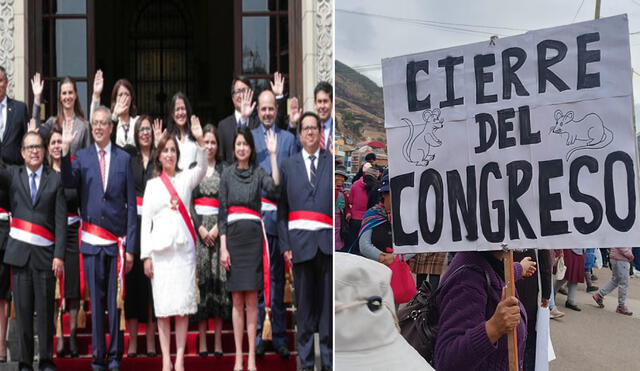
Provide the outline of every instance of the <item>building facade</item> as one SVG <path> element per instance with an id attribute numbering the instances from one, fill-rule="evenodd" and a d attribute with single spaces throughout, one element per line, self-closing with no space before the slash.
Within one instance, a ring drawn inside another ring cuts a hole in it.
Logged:
<path id="1" fill-rule="evenodd" d="M 93 77 L 97 69 L 103 69 L 105 81 L 102 99 L 108 102 L 112 86 L 118 78 L 127 78 L 133 83 L 139 111 L 159 117 L 166 115 L 166 102 L 177 91 L 185 92 L 193 104 L 194 112 L 206 121 L 215 122 L 231 113 L 230 85 L 234 76 L 241 75 L 247 77 L 256 89 L 266 88 L 273 73 L 277 71 L 286 74 L 288 95 L 300 98 L 305 109 L 313 109 L 313 88 L 318 81 L 326 80 L 333 83 L 333 0 L 227 0 L 221 1 L 191 0 L 187 1 L 167 0 L 0 0 L 0 64 L 7 69 L 10 82 L 8 95 L 29 103 L 33 100 L 29 79 L 36 72 L 40 72 L 45 80 L 43 103 L 46 116 L 55 114 L 59 81 L 67 75 L 77 80 L 79 97 L 85 112 L 88 107 Z"/>

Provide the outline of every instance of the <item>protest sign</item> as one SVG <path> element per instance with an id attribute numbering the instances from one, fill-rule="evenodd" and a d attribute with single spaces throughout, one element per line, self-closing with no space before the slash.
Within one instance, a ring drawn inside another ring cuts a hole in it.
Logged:
<path id="1" fill-rule="evenodd" d="M 437 251 L 496 250 L 505 242 L 512 248 L 546 248 L 628 247 L 640 245 L 640 232 L 637 225 L 636 154 L 628 23 L 626 15 L 535 31 L 517 36 L 382 60 L 385 114 L 391 184 L 394 251 L 402 253 Z M 421 43 L 419 35 L 412 42 Z"/>

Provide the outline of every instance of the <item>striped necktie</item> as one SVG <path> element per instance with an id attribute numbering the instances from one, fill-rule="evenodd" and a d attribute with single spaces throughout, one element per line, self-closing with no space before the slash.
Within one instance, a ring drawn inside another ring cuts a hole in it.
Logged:
<path id="1" fill-rule="evenodd" d="M 325 131 L 325 127 L 326 125 L 324 122 L 321 126 L 320 135 L 320 148 L 324 150 L 326 149 Z"/>
<path id="2" fill-rule="evenodd" d="M 106 152 L 104 149 L 100 149 L 99 152 L 99 161 L 101 176 L 103 186 L 103 190 L 106 191 L 105 175 L 106 167 L 106 163 L 105 156 Z"/>
<path id="3" fill-rule="evenodd" d="M 314 161 L 315 163 L 316 156 L 314 155 L 310 155 L 309 158 L 311 163 L 310 166 L 310 183 L 315 189 L 316 181 L 316 167 Z"/>
<path id="4" fill-rule="evenodd" d="M 37 175 L 34 171 L 32 174 L 31 172 L 31 178 L 30 189 L 31 193 L 32 205 L 35 205 L 36 198 L 37 192 L 36 179 Z"/>

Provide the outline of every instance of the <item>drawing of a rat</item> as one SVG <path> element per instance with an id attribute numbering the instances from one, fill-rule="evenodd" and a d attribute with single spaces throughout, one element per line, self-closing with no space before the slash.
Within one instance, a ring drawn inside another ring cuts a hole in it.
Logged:
<path id="1" fill-rule="evenodd" d="M 568 111 L 564 116 L 561 110 L 556 110 L 554 114 L 555 124 L 552 128 L 552 132 L 559 135 L 568 134 L 566 144 L 567 146 L 571 146 L 577 141 L 582 141 L 587 143 L 584 145 L 580 145 L 571 149 L 566 155 L 566 161 L 569 161 L 570 157 L 578 150 L 593 149 L 601 149 L 607 146 L 612 142 L 614 135 L 612 131 L 605 126 L 601 118 L 595 113 L 589 113 L 579 120 L 574 120 L 574 111 Z"/>
<path id="2" fill-rule="evenodd" d="M 444 120 L 440 116 L 440 110 L 436 108 L 432 110 L 427 109 L 423 112 L 422 116 L 425 124 L 422 129 L 416 133 L 415 126 L 411 120 L 404 118 L 402 120 L 409 129 L 409 135 L 403 146 L 403 156 L 408 162 L 413 163 L 417 166 L 426 166 L 435 159 L 435 154 L 430 153 L 432 147 L 438 147 L 442 145 L 441 140 L 435 136 L 435 132 L 443 127 Z"/>

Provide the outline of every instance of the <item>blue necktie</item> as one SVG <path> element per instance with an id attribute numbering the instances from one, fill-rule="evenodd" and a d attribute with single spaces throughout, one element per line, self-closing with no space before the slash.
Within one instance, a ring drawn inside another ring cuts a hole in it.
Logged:
<path id="1" fill-rule="evenodd" d="M 310 155 L 309 158 L 311 162 L 310 167 L 310 182 L 313 188 L 314 187 L 315 189 L 316 181 L 316 167 L 314 163 L 316 156 L 314 155 Z"/>
<path id="2" fill-rule="evenodd" d="M 32 205 L 34 205 L 36 200 L 37 189 L 36 182 L 36 178 L 37 174 L 36 173 L 32 173 L 31 176 L 31 185 L 30 183 L 31 193 Z"/>

